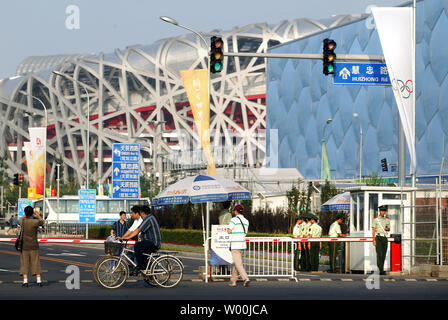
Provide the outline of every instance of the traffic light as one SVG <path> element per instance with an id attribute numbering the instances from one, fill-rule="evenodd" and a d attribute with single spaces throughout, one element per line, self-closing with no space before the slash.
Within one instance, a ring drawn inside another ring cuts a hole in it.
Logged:
<path id="1" fill-rule="evenodd" d="M 323 72 L 325 75 L 334 74 L 336 69 L 335 65 L 336 55 L 334 51 L 336 47 L 336 42 L 333 40 L 327 38 L 323 40 Z"/>
<path id="2" fill-rule="evenodd" d="M 15 174 L 14 175 L 13 184 L 15 185 L 19 185 L 19 174 L 17 173 Z"/>
<path id="3" fill-rule="evenodd" d="M 20 185 L 23 184 L 24 179 L 24 175 L 23 174 L 19 174 L 19 183 Z"/>
<path id="4" fill-rule="evenodd" d="M 223 42 L 222 38 L 214 36 L 211 39 L 210 61 L 210 72 L 213 73 L 217 73 L 222 71 L 223 69 L 223 59 L 224 55 L 222 50 L 223 48 Z"/>
<path id="5" fill-rule="evenodd" d="M 382 171 L 384 172 L 385 170 L 387 173 L 388 169 L 387 159 L 385 158 L 381 160 Z"/>

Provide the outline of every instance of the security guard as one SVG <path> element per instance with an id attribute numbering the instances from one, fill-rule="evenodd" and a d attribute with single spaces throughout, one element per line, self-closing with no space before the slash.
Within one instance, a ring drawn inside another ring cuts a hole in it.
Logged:
<path id="1" fill-rule="evenodd" d="M 310 253 L 311 271 L 318 271 L 319 263 L 319 254 L 322 246 L 322 242 L 311 242 L 310 245 Z M 322 235 L 322 227 L 317 224 L 318 220 L 318 216 L 312 215 L 311 219 L 310 236 L 312 238 L 320 238 Z"/>
<path id="2" fill-rule="evenodd" d="M 310 242 L 303 242 L 302 244 L 301 259 L 301 270 L 304 271 L 311 271 L 310 250 Z M 305 213 L 304 215 L 303 213 L 304 221 L 302 224 L 302 238 L 308 238 L 310 233 L 311 222 L 309 221 L 311 216 L 307 213 Z"/>
<path id="3" fill-rule="evenodd" d="M 342 233 L 340 225 L 342 224 L 343 220 L 343 216 L 341 215 L 340 214 L 330 227 L 329 232 L 329 237 L 345 237 L 348 236 Z M 335 273 L 336 271 L 336 263 L 337 243 L 335 242 L 329 242 L 329 258 L 330 268 L 329 272 L 331 273 Z"/>
<path id="4" fill-rule="evenodd" d="M 303 225 L 304 220 L 302 215 L 299 215 L 299 216 L 293 229 L 293 237 L 296 238 L 300 238 L 302 237 L 302 233 Z M 299 271 L 300 267 L 299 263 L 300 261 L 300 257 L 301 249 L 303 244 L 301 242 L 297 242 L 297 247 L 294 258 L 294 267 L 295 271 Z"/>
<path id="5" fill-rule="evenodd" d="M 390 220 L 388 217 L 384 217 L 387 211 L 387 205 L 383 205 L 379 207 L 379 216 L 374 218 L 372 226 L 373 245 L 374 245 L 376 249 L 377 259 L 377 264 L 380 274 L 381 275 L 385 275 L 384 268 L 384 263 L 386 256 L 388 245 L 387 234 L 390 230 Z"/>

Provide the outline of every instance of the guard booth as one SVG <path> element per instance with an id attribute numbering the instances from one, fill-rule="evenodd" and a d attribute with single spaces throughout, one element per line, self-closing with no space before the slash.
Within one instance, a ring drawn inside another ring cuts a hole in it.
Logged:
<path id="1" fill-rule="evenodd" d="M 389 236 L 397 234 L 401 235 L 401 239 L 410 239 L 411 232 L 411 206 L 412 192 L 416 188 L 404 187 L 364 186 L 359 186 L 344 190 L 350 192 L 350 237 L 372 237 L 372 231 L 373 219 L 379 215 L 378 207 L 382 205 L 388 205 L 388 210 L 386 216 L 390 218 L 391 228 L 389 232 Z M 368 273 L 377 270 L 376 253 L 373 243 L 369 242 L 350 242 L 349 253 L 349 265 L 350 271 L 354 271 Z M 401 246 L 401 257 L 394 257 L 401 266 L 400 270 L 392 270 L 406 272 L 410 271 L 410 250 L 409 241 L 402 241 Z M 393 243 L 389 242 L 387 254 L 384 267 L 384 271 L 391 271 L 391 250 L 395 250 Z"/>

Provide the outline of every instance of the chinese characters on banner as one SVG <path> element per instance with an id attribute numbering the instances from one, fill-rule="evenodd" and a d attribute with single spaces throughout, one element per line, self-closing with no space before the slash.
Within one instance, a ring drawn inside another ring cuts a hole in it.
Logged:
<path id="1" fill-rule="evenodd" d="M 216 176 L 216 170 L 213 156 L 211 152 L 210 141 L 209 120 L 210 120 L 208 80 L 208 69 L 200 69 L 198 70 L 184 70 L 180 71 L 183 82 L 192 110 L 196 126 L 201 140 L 201 144 L 207 159 L 207 175 Z"/>
<path id="2" fill-rule="evenodd" d="M 45 170 L 46 162 L 45 164 L 46 142 L 46 127 L 38 127 L 36 128 L 29 128 L 30 143 L 25 143 L 25 148 L 29 181 L 29 188 L 35 188 L 36 195 L 44 195 L 44 184 Z"/>

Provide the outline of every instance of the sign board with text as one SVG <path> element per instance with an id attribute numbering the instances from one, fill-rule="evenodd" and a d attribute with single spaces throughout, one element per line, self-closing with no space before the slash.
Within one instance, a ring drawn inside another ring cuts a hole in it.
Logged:
<path id="1" fill-rule="evenodd" d="M 391 86 L 389 75 L 386 64 L 380 63 L 351 62 L 350 62 L 335 62 L 336 71 L 334 77 L 334 84 L 346 84 L 369 85 Z"/>
<path id="2" fill-rule="evenodd" d="M 135 199 L 139 198 L 140 192 L 140 144 L 133 144 L 117 143 L 113 144 L 112 182 L 112 198 L 125 199 Z"/>
<path id="3" fill-rule="evenodd" d="M 94 223 L 96 220 L 96 189 L 78 189 L 79 201 L 79 223 Z"/>

